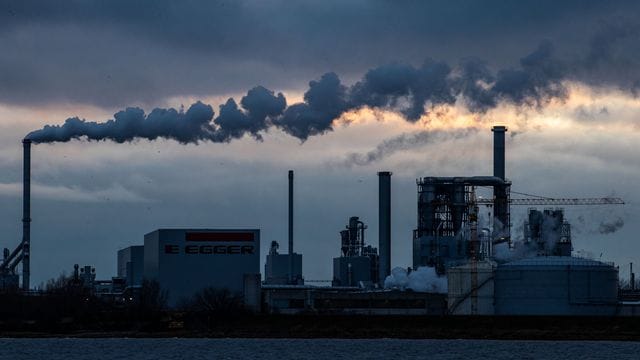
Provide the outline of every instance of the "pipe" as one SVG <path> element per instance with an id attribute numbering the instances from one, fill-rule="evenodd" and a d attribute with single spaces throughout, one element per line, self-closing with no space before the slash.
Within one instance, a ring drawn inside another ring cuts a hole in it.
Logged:
<path id="1" fill-rule="evenodd" d="M 21 244 L 12 251 L 8 256 L 5 256 L 4 260 L 0 268 L 5 269 L 3 268 L 7 268 L 8 264 L 17 256 L 21 253 L 22 248 L 22 244 Z M 4 249 L 7 250 L 9 249 Z"/>
<path id="2" fill-rule="evenodd" d="M 7 266 L 7 267 L 11 273 L 15 273 L 15 269 L 18 265 L 24 258 L 24 257 L 21 253 L 20 255 L 16 257 L 12 263 Z"/>
<path id="3" fill-rule="evenodd" d="M 293 188 L 294 174 L 293 170 L 289 170 L 288 175 L 288 241 L 289 263 L 289 283 L 292 284 L 293 282 L 294 255 L 293 246 L 293 211 L 294 213 L 293 204 Z"/>
<path id="4" fill-rule="evenodd" d="M 22 289 L 27 292 L 30 288 L 30 225 L 31 221 L 30 212 L 30 183 L 31 161 L 31 140 L 25 138 L 23 141 L 23 220 L 22 218 L 23 226 L 22 255 L 22 277 L 23 275 Z"/>
<path id="5" fill-rule="evenodd" d="M 378 172 L 379 180 L 379 280 L 378 278 L 379 284 L 383 284 L 386 277 L 390 275 L 391 267 L 390 255 L 391 250 L 391 177 L 392 173 L 387 171 L 382 172 Z"/>

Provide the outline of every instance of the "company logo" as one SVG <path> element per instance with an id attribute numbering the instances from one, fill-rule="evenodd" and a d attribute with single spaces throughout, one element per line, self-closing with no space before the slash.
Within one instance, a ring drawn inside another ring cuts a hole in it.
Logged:
<path id="1" fill-rule="evenodd" d="M 185 237 L 186 246 L 168 244 L 164 246 L 164 254 L 185 254 L 189 255 L 193 254 L 216 255 L 251 255 L 255 253 L 255 247 L 253 244 L 255 240 L 255 232 L 222 231 L 208 232 L 201 231 L 199 232 L 186 232 Z M 228 243 L 245 243 L 237 245 Z M 211 244 L 203 244 L 205 243 L 213 243 Z"/>

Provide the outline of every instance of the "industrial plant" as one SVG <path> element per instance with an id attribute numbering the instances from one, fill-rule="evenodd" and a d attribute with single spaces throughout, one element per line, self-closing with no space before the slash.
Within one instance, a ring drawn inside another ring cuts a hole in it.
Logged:
<path id="1" fill-rule="evenodd" d="M 493 174 L 477 176 L 426 176 L 417 179 L 416 228 L 406 239 L 392 239 L 391 171 L 377 172 L 379 187 L 379 213 L 377 235 L 357 213 L 346 219 L 344 228 L 335 230 L 335 257 L 326 259 L 326 266 L 333 269 L 333 277 L 322 282 L 307 280 L 303 271 L 303 254 L 294 252 L 294 171 L 288 172 L 288 246 L 285 253 L 277 241 L 272 241 L 262 269 L 260 263 L 261 229 L 194 228 L 160 228 L 140 236 L 140 242 L 120 250 L 114 257 L 117 262 L 117 274 L 108 280 L 96 280 L 92 266 L 74 267 L 74 278 L 106 301 L 119 302 L 133 301 L 144 280 L 155 281 L 168 295 L 168 305 L 173 307 L 205 288 L 226 289 L 242 297 L 246 308 L 256 312 L 286 314 L 310 313 L 323 314 L 418 315 L 583 315 L 629 316 L 640 313 L 640 294 L 633 289 L 623 291 L 619 286 L 619 268 L 610 263 L 574 256 L 570 225 L 561 206 L 582 205 L 624 205 L 620 198 L 561 199 L 539 198 L 511 198 L 511 184 L 505 171 L 505 126 L 493 126 Z M 4 249 L 0 270 L 0 290 L 19 289 L 26 294 L 32 293 L 30 282 L 30 181 L 31 141 L 26 138 L 23 142 L 24 152 L 22 240 L 12 249 Z M 530 207 L 518 241 L 514 241 L 511 206 L 543 206 L 542 210 Z M 391 264 L 394 243 L 412 241 L 412 264 Z M 490 196 L 480 196 L 480 191 L 490 191 Z"/>

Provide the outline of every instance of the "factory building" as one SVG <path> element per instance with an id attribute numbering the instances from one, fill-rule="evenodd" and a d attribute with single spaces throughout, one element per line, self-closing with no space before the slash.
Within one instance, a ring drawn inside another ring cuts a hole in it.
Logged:
<path id="1" fill-rule="evenodd" d="M 314 312 L 318 313 L 436 315 L 639 315 L 640 305 L 628 301 L 640 297 L 640 293 L 634 292 L 625 297 L 618 294 L 618 269 L 611 264 L 571 256 L 572 247 L 571 228 L 561 208 L 529 209 L 523 227 L 523 241 L 512 243 L 510 209 L 512 205 L 548 205 L 623 204 L 622 199 L 555 199 L 543 198 L 513 199 L 505 170 L 505 126 L 492 127 L 494 135 L 494 167 L 492 176 L 424 177 L 417 179 L 417 226 L 413 233 L 413 271 L 398 267 L 391 273 L 391 171 L 378 172 L 379 208 L 378 248 L 365 244 L 366 225 L 356 216 L 349 218 L 346 228 L 340 231 L 340 255 L 332 259 L 333 276 L 332 280 L 308 280 L 308 282 L 331 282 L 331 286 L 311 286 L 304 283 L 302 254 L 294 252 L 293 171 L 289 173 L 288 253 L 279 253 L 279 243 L 272 241 L 264 268 L 264 286 L 260 274 L 260 229 L 159 229 L 144 235 L 144 245 L 132 246 L 119 250 L 117 256 L 117 276 L 107 280 L 96 280 L 94 267 L 74 267 L 73 284 L 105 299 L 123 301 L 133 299 L 145 279 L 155 281 L 167 292 L 169 305 L 173 307 L 205 288 L 227 289 L 243 298 L 248 309 L 270 313 Z M 0 289 L 29 289 L 30 260 L 30 141 L 24 140 L 24 158 L 23 239 L 14 250 L 4 249 L 0 265 Z M 491 198 L 475 197 L 477 187 L 491 188 Z M 495 256 L 496 246 L 501 246 L 501 256 Z M 381 289 L 391 279 L 394 286 Z"/>
<path id="2" fill-rule="evenodd" d="M 475 205 L 475 187 L 484 186 L 503 189 L 506 195 L 511 184 L 498 177 L 485 176 L 473 177 L 425 177 L 417 180 L 418 190 L 418 228 L 414 230 L 413 245 L 413 268 L 416 269 L 421 266 L 434 266 L 439 274 L 444 274 L 446 269 L 450 266 L 461 265 L 469 258 L 472 250 L 469 246 L 467 229 L 470 222 L 470 213 Z M 493 231 L 493 239 L 484 238 L 484 234 L 479 234 L 480 241 L 490 241 L 494 243 L 508 242 L 508 226 L 500 225 L 498 230 L 495 225 Z M 500 224 L 508 218 L 508 211 L 496 210 L 495 213 L 507 214 L 501 218 L 495 217 L 495 224 Z"/>
<path id="3" fill-rule="evenodd" d="M 140 286 L 144 277 L 144 246 L 139 245 L 137 246 L 132 246 L 119 250 L 117 254 L 117 276 L 126 280 L 127 286 Z"/>
<path id="4" fill-rule="evenodd" d="M 245 289 L 245 281 L 251 283 L 251 279 L 258 277 L 256 286 L 259 288 L 260 267 L 259 263 L 260 245 L 260 231 L 256 229 L 235 229 L 231 230 L 207 229 L 160 229 L 144 235 L 144 278 L 158 282 L 161 288 L 168 291 L 169 304 L 173 306 L 206 287 L 225 288 L 234 293 L 243 294 L 250 289 Z"/>
<path id="5" fill-rule="evenodd" d="M 272 241 L 269 252 L 266 258 L 265 267 L 265 284 L 276 285 L 304 285 L 304 279 L 302 275 L 302 254 L 298 254 L 294 252 L 294 171 L 289 169 L 288 174 L 288 254 L 279 254 L 279 243 L 276 241 Z"/>
<path id="6" fill-rule="evenodd" d="M 286 284 L 303 285 L 304 281 L 302 274 L 302 255 L 297 253 L 289 254 L 282 254 L 278 253 L 279 244 L 275 241 L 272 241 L 269 253 L 266 258 L 265 267 L 265 284 L 275 285 L 278 284 L 282 285 Z M 293 257 L 293 270 L 290 278 L 290 257 Z"/>
<path id="7" fill-rule="evenodd" d="M 525 243 L 534 248 L 538 256 L 571 256 L 572 247 L 571 236 L 571 229 L 570 224 L 564 219 L 564 209 L 547 209 L 540 211 L 532 207 L 528 212 L 528 220 L 524 224 L 524 237 Z"/>
<path id="8" fill-rule="evenodd" d="M 332 314 L 367 315 L 423 315 L 440 316 L 446 314 L 446 294 L 418 292 L 384 291 L 364 291 L 357 287 L 332 287 L 298 286 L 266 285 L 262 288 L 263 298 L 263 308 L 266 313 L 275 314 L 288 314 L 309 313 Z"/>
<path id="9" fill-rule="evenodd" d="M 377 281 L 379 276 L 379 256 L 376 248 L 370 246 L 365 244 L 365 231 L 367 227 L 358 217 L 350 217 L 349 222 L 345 230 L 340 231 L 341 241 L 341 255 L 333 259 L 333 279 L 332 284 L 335 286 L 358 286 L 368 288 L 372 288 Z"/>

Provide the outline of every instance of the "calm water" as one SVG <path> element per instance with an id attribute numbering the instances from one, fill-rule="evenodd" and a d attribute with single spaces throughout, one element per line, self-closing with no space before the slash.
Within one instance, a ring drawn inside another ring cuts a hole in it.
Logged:
<path id="1" fill-rule="evenodd" d="M 0 359 L 43 359 L 48 360 L 63 359 L 67 360 L 86 359 L 268 359 L 284 360 L 289 359 L 386 359 L 390 360 L 405 359 L 579 359 L 640 359 L 640 342 L 546 341 L 497 341 L 475 340 L 397 340 L 393 339 L 371 340 L 353 340 L 233 339 L 0 339 Z"/>

